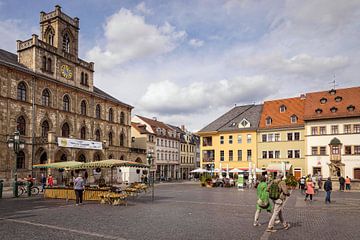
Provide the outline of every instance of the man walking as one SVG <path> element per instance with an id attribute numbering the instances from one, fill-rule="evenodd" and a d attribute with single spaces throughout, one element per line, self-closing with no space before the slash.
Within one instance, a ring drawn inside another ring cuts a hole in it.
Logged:
<path id="1" fill-rule="evenodd" d="M 344 191 L 345 184 L 345 180 L 343 176 L 341 176 L 339 177 L 340 191 Z"/>
<path id="2" fill-rule="evenodd" d="M 282 211 L 286 197 L 290 196 L 290 194 L 288 191 L 285 181 L 282 180 L 283 176 L 282 173 L 278 174 L 276 179 L 269 184 L 268 189 L 269 193 L 269 197 L 273 200 L 274 208 L 272 216 L 268 225 L 267 232 L 275 232 L 278 230 L 274 229 L 275 220 L 278 218 L 283 225 L 284 229 L 289 229 L 290 225 L 289 223 L 285 222 L 283 216 Z"/>
<path id="3" fill-rule="evenodd" d="M 74 181 L 74 187 L 76 198 L 76 206 L 79 206 L 77 205 L 82 204 L 83 194 L 84 189 L 85 191 L 85 184 L 84 179 L 83 179 L 81 174 L 79 174 L 77 178 Z"/>
<path id="4" fill-rule="evenodd" d="M 346 190 L 351 190 L 351 185 L 350 187 L 351 181 L 351 179 L 347 176 L 345 180 Z"/>
<path id="5" fill-rule="evenodd" d="M 325 201 L 326 205 L 328 202 L 330 205 L 331 201 L 330 196 L 331 196 L 332 186 L 331 178 L 329 176 L 328 178 L 324 185 L 324 189 L 326 192 L 326 196 Z"/>

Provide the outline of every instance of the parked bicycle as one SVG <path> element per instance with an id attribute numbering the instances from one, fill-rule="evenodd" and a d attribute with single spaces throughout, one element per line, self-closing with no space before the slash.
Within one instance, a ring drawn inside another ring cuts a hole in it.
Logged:
<path id="1" fill-rule="evenodd" d="M 28 187 L 25 185 L 22 185 L 18 186 L 18 195 L 20 196 L 27 193 L 28 191 Z M 38 195 L 39 193 L 39 188 L 35 186 L 32 186 L 31 189 L 31 195 Z"/>

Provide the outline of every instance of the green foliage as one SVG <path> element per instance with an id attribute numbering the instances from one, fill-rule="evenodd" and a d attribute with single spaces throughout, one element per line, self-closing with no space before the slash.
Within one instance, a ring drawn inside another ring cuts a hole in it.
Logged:
<path id="1" fill-rule="evenodd" d="M 210 174 L 207 173 L 203 174 L 200 178 L 201 186 L 206 186 L 207 182 L 211 182 L 212 179 Z"/>
<path id="2" fill-rule="evenodd" d="M 288 176 L 285 180 L 286 185 L 289 186 L 296 187 L 298 182 L 294 176 Z"/>

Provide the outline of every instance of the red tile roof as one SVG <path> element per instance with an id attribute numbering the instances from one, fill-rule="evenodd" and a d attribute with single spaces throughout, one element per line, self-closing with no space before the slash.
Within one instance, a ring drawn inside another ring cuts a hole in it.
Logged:
<path id="1" fill-rule="evenodd" d="M 303 120 L 305 100 L 299 97 L 294 97 L 296 98 L 291 98 L 275 100 L 271 101 L 265 101 L 264 103 L 259 126 L 260 129 L 269 129 L 289 127 L 295 127 L 304 126 L 304 118 Z M 297 123 L 291 123 L 291 116 L 297 115 Z M 270 125 L 266 125 L 266 119 L 271 116 L 272 122 Z M 286 109 L 284 112 L 280 112 L 280 107 L 284 105 Z"/>
<path id="2" fill-rule="evenodd" d="M 327 119 L 332 118 L 351 117 L 360 116 L 360 87 L 353 87 L 351 88 L 337 89 L 332 92 L 330 91 L 325 91 L 309 93 L 306 95 L 304 120 Z M 349 110 L 354 107 L 353 111 Z M 321 99 L 323 99 L 323 103 L 321 103 Z"/>
<path id="3" fill-rule="evenodd" d="M 151 119 L 141 116 L 137 115 L 138 119 L 139 118 L 148 124 L 152 127 L 154 133 L 158 132 L 157 131 L 157 128 L 166 129 L 164 130 L 170 131 L 174 131 L 174 130 L 164 123 L 163 122 Z"/>

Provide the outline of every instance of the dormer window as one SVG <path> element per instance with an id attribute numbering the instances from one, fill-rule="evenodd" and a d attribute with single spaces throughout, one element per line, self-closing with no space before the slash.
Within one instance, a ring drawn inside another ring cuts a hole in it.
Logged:
<path id="1" fill-rule="evenodd" d="M 329 94 L 334 95 L 336 94 L 336 90 L 335 89 L 331 89 L 329 92 Z"/>
<path id="2" fill-rule="evenodd" d="M 293 115 L 289 118 L 291 118 L 291 123 L 297 123 L 298 117 L 295 115 Z"/>
<path id="3" fill-rule="evenodd" d="M 325 98 L 321 98 L 320 101 L 321 104 L 325 104 L 327 101 L 327 99 Z"/>
<path id="4" fill-rule="evenodd" d="M 323 110 L 319 108 L 315 110 L 316 114 L 321 114 Z"/>
<path id="5" fill-rule="evenodd" d="M 347 108 L 347 109 L 349 112 L 353 112 L 355 110 L 355 106 L 351 105 L 350 104 Z"/>
<path id="6" fill-rule="evenodd" d="M 272 118 L 271 117 L 267 117 L 266 120 L 266 125 L 271 125 L 272 123 Z"/>
<path id="7" fill-rule="evenodd" d="M 338 109 L 335 107 L 333 107 L 329 110 L 333 113 L 337 112 Z"/>
<path id="8" fill-rule="evenodd" d="M 287 108 L 286 107 L 285 105 L 281 105 L 280 108 L 280 113 L 281 113 L 285 112 Z"/>
<path id="9" fill-rule="evenodd" d="M 244 119 L 239 123 L 238 127 L 241 128 L 245 128 L 250 127 L 250 122 L 248 120 Z"/>
<path id="10" fill-rule="evenodd" d="M 342 101 L 342 97 L 341 96 L 337 96 L 336 98 L 335 96 L 335 101 L 338 102 Z"/>

